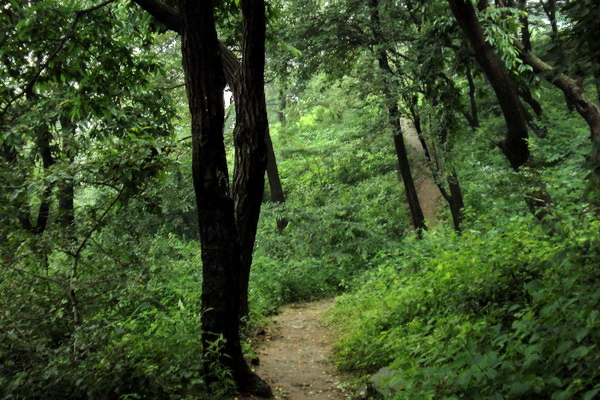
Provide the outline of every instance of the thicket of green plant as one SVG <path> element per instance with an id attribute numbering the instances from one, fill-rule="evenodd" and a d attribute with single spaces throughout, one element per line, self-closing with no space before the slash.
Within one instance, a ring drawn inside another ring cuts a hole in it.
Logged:
<path id="1" fill-rule="evenodd" d="M 398 181 L 391 137 L 381 133 L 383 120 L 378 109 L 377 99 L 360 99 L 352 94 L 352 80 L 333 83 L 320 76 L 311 81 L 299 102 L 289 105 L 286 111 L 286 123 L 273 123 L 272 134 L 279 157 L 279 167 L 287 197 L 285 205 L 264 203 L 252 270 L 250 296 L 252 309 L 258 314 L 273 312 L 279 305 L 291 302 L 311 300 L 339 293 L 358 274 L 363 271 L 367 263 L 376 253 L 396 244 L 410 223 L 403 202 L 402 184 Z M 274 220 L 278 217 L 286 217 L 290 223 L 282 233 L 277 231 Z"/>
<path id="2" fill-rule="evenodd" d="M 387 367 L 374 384 L 391 399 L 487 398 L 492 399 L 520 398 L 593 399 L 600 391 L 598 348 L 600 341 L 598 333 L 600 298 L 598 264 L 600 257 L 600 220 L 592 215 L 581 200 L 584 185 L 586 133 L 577 119 L 563 111 L 559 96 L 543 90 L 544 106 L 553 119 L 547 121 L 548 137 L 531 139 L 537 164 L 549 166 L 539 176 L 514 174 L 504 167 L 500 158 L 486 157 L 481 143 L 502 123 L 488 111 L 486 120 L 474 135 L 475 141 L 465 137 L 456 149 L 463 149 L 457 165 L 462 177 L 468 216 L 461 236 L 440 225 L 427 233 L 422 240 L 410 236 L 396 248 L 383 252 L 369 262 L 369 271 L 358 279 L 349 293 L 338 298 L 332 319 L 343 334 L 336 347 L 336 362 L 341 368 L 371 373 Z M 553 217 L 543 225 L 528 212 L 523 199 L 532 183 L 545 182 L 556 204 Z"/>
<path id="3" fill-rule="evenodd" d="M 466 109 L 464 71 L 432 67 L 439 53 L 424 53 L 431 67 L 425 71 L 419 61 L 387 83 L 402 82 L 395 93 L 404 104 L 410 99 L 421 115 L 427 140 L 437 139 L 445 167 L 457 169 L 467 208 L 461 236 L 452 230 L 446 204 L 439 202 L 439 225 L 418 238 L 412 232 L 381 87 L 387 85 L 369 52 L 375 48 L 361 26 L 342 19 L 342 25 L 355 28 L 341 46 L 335 24 L 322 24 L 326 38 L 312 37 L 303 53 L 287 43 L 270 55 L 269 64 L 283 63 L 287 81 L 271 83 L 269 103 L 277 103 L 283 91 L 288 106 L 271 109 L 271 131 L 287 201 L 276 205 L 265 195 L 251 275 L 249 326 L 257 324 L 283 304 L 340 295 L 331 319 L 342 334 L 335 357 L 339 366 L 368 376 L 386 366 L 388 377 L 377 383 L 389 398 L 412 399 L 462 398 L 591 399 L 600 394 L 600 289 L 600 222 L 584 202 L 590 134 L 580 118 L 566 109 L 562 95 L 546 87 L 538 93 L 546 115 L 535 123 L 548 130 L 544 138 L 532 134 L 529 142 L 533 156 L 531 166 L 514 173 L 496 145 L 506 130 L 496 100 L 482 76 L 474 73 L 482 126 L 473 132 L 459 114 Z M 35 95 L 7 107 L 1 139 L 0 198 L 0 399 L 195 399 L 224 397 L 232 388 L 228 372 L 212 364 L 221 377 L 209 394 L 202 367 L 205 354 L 218 351 L 221 343 L 202 349 L 199 323 L 201 268 L 190 166 L 187 110 L 174 65 L 180 65 L 173 38 L 158 36 L 148 16 L 120 2 L 117 8 L 95 17 L 78 16 L 83 29 L 41 77 Z M 21 39 L 2 49 L 3 58 L 20 67 L 2 70 L 4 100 L 37 73 L 33 50 L 39 44 L 39 59 L 52 52 L 60 38 L 83 2 L 27 2 L 24 16 L 4 14 L 0 22 Z M 75 223 L 66 229 L 54 213 L 42 233 L 21 227 L 20 214 L 34 215 L 45 198 L 57 211 L 59 186 L 73 183 Z M 541 223 L 529 211 L 523 198 L 543 184 L 554 200 L 553 215 Z M 313 23 L 304 11 L 323 9 L 321 2 L 293 2 L 271 29 L 291 28 L 296 19 Z M 449 91 L 424 89 L 411 74 L 445 72 L 454 84 L 436 83 Z M 364 23 L 372 20 L 364 2 L 347 2 L 347 11 Z M 44 167 L 39 150 L 45 134 L 56 164 Z M 310 59 L 310 46 L 331 55 L 331 64 L 317 72 L 321 56 Z M 301 26 L 281 35 L 293 44 L 311 30 Z M 431 26 L 450 30 L 456 23 L 447 15 Z M 411 157 L 413 171 L 426 175 L 429 169 Z M 281 233 L 276 228 L 278 217 L 290 222 Z M 20 2 L 8 1 L 3 10 L 18 10 Z M 397 18 L 391 13 L 389 30 L 396 29 Z M 440 130 L 450 135 L 444 143 L 439 142 Z M 233 159 L 231 134 L 226 139 Z M 112 13 L 123 16 L 116 25 Z M 307 71 L 295 71 L 301 61 Z M 11 159 L 11 145 L 19 156 Z"/>

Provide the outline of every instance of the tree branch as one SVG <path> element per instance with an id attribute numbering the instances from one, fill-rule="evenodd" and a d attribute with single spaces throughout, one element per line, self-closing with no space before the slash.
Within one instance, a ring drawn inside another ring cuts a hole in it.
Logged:
<path id="1" fill-rule="evenodd" d="M 171 30 L 180 34 L 182 25 L 180 16 L 178 10 L 167 5 L 161 1 L 157 0 L 135 0 L 133 1 L 157 20 Z"/>

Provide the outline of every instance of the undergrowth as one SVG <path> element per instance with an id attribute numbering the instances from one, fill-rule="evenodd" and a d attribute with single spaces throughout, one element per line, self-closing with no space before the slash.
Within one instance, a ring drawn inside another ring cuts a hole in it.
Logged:
<path id="1" fill-rule="evenodd" d="M 332 317 L 343 334 L 336 347 L 336 362 L 340 368 L 372 373 L 385 366 L 393 372 L 382 383 L 382 390 L 392 399 L 499 399 L 516 398 L 539 399 L 593 399 L 600 391 L 600 357 L 598 351 L 600 340 L 600 273 L 597 268 L 600 257 L 599 219 L 565 217 L 553 235 L 549 235 L 528 217 L 514 217 L 500 228 L 489 230 L 470 229 L 460 236 L 438 228 L 420 240 L 410 239 L 397 249 L 380 254 L 352 292 L 339 298 Z"/>

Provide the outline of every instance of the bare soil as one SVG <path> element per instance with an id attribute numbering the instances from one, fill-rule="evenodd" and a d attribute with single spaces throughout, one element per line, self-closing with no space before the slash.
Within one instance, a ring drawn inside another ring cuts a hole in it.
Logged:
<path id="1" fill-rule="evenodd" d="M 258 364 L 254 370 L 272 386 L 276 400 L 344 400 L 345 396 L 340 386 L 341 378 L 334 365 L 330 361 L 331 346 L 334 340 L 333 332 L 323 321 L 323 315 L 333 306 L 334 300 L 329 299 L 316 302 L 294 304 L 283 307 L 278 315 L 273 318 L 272 323 L 265 331 L 258 349 Z M 249 396 L 238 398 L 242 400 L 256 399 Z"/>
<path id="2" fill-rule="evenodd" d="M 418 161 L 416 162 L 411 162 L 412 171 L 416 186 L 417 193 L 425 219 L 426 219 L 428 226 L 433 227 L 438 223 L 437 212 L 438 206 L 441 199 L 441 194 L 433 179 L 424 155 L 424 151 L 414 127 L 407 120 L 402 120 L 402 125 L 403 135 L 411 161 Z"/>

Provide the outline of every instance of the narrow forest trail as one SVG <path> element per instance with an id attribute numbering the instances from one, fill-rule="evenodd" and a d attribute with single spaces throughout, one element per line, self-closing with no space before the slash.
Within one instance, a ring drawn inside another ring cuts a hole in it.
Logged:
<path id="1" fill-rule="evenodd" d="M 330 361 L 331 348 L 335 339 L 333 331 L 323 322 L 324 314 L 334 305 L 334 298 L 314 302 L 293 304 L 283 307 L 278 315 L 272 318 L 272 322 L 266 329 L 257 350 L 259 363 L 254 370 L 272 386 L 276 400 L 344 400 L 346 397 L 341 387 L 341 375 Z M 422 146 L 412 125 L 403 119 L 403 131 L 417 187 L 417 192 L 425 218 L 431 227 L 437 224 L 437 209 L 439 205 L 441 194 L 434 181 L 427 165 Z M 238 400 L 255 400 L 254 396 L 240 396 Z"/>
<path id="2" fill-rule="evenodd" d="M 254 370 L 271 385 L 277 400 L 344 400 L 344 395 L 340 387 L 340 376 L 335 367 L 330 361 L 331 347 L 335 338 L 332 331 L 323 321 L 323 316 L 334 305 L 334 299 L 327 299 L 321 301 L 288 305 L 282 308 L 279 314 L 272 319 L 272 324 L 267 327 L 262 341 L 258 347 L 258 354 L 259 364 Z M 255 397 L 243 396 L 239 400 L 249 400 Z"/>
<path id="3" fill-rule="evenodd" d="M 441 198 L 441 194 L 433 179 L 425 158 L 424 151 L 414 127 L 406 119 L 401 120 L 404 139 L 411 162 L 411 167 L 417 190 L 417 196 L 419 199 L 424 216 L 427 222 L 428 226 L 433 227 L 438 223 L 437 212 Z"/>

